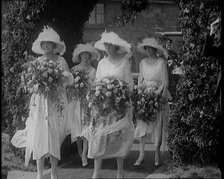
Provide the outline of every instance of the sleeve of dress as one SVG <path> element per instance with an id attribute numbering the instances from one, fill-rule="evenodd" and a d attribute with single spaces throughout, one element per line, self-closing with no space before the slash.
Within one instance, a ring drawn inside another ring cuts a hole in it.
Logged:
<path id="1" fill-rule="evenodd" d="M 139 65 L 140 71 L 139 70 L 138 83 L 138 87 L 140 85 L 143 80 L 142 70 L 142 66 L 143 62 L 142 60 Z"/>
<path id="2" fill-rule="evenodd" d="M 128 60 L 126 60 L 125 68 L 124 71 L 124 75 L 125 79 L 124 79 L 128 84 L 128 86 L 131 92 L 133 91 L 133 84 L 134 86 L 133 78 L 131 72 L 131 66 Z"/>
<path id="3" fill-rule="evenodd" d="M 72 74 L 73 73 L 71 73 L 67 63 L 63 57 L 61 57 L 62 59 L 61 67 L 63 72 L 63 74 L 67 79 L 67 84 L 69 85 L 73 84 L 74 80 L 74 78 Z"/>
<path id="4" fill-rule="evenodd" d="M 163 59 L 161 62 L 161 79 L 162 83 L 164 86 L 164 87 L 168 88 L 168 82 L 169 84 L 168 77 L 167 64 L 166 63 Z"/>
<path id="5" fill-rule="evenodd" d="M 95 75 L 95 81 L 100 81 L 101 77 L 101 61 L 99 61 Z"/>

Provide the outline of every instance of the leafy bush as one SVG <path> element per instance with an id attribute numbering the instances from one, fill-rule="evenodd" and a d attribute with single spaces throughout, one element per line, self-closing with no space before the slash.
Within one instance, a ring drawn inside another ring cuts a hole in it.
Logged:
<path id="1" fill-rule="evenodd" d="M 182 28 L 185 52 L 182 56 L 180 61 L 184 62 L 183 63 L 185 74 L 179 82 L 177 86 L 177 103 L 173 106 L 172 111 L 171 118 L 169 122 L 169 140 L 168 138 L 169 151 L 171 155 L 171 159 L 176 162 L 189 163 L 202 163 L 214 162 L 216 152 L 217 138 L 219 134 L 219 122 L 221 121 L 216 120 L 219 110 L 217 102 L 214 99 L 214 95 L 217 83 L 219 69 L 218 66 L 217 59 L 205 57 L 201 54 L 203 48 L 204 38 L 208 32 L 207 27 L 217 17 L 219 12 L 218 5 L 218 1 L 207 0 L 197 1 L 178 1 L 181 9 L 180 20 L 181 29 Z"/>
<path id="2" fill-rule="evenodd" d="M 21 124 L 25 124 L 20 120 L 22 120 L 22 116 L 25 112 L 26 108 L 24 108 L 29 99 L 26 93 L 21 90 L 20 79 L 20 73 L 22 72 L 24 63 L 27 62 L 26 51 L 28 48 L 31 35 L 35 29 L 35 24 L 39 19 L 38 13 L 43 10 L 44 0 L 42 1 L 12 1 L 8 2 L 8 10 L 6 14 L 4 14 L 3 25 L 2 54 L 3 76 L 2 80 L 3 86 L 3 102 L 2 111 L 4 111 L 3 116 L 2 116 L 6 123 L 9 131 L 8 131 L 10 135 L 13 135 L 15 127 L 22 127 Z"/>
<path id="3" fill-rule="evenodd" d="M 82 42 L 83 28 L 84 24 L 88 19 L 90 13 L 97 1 L 98 0 L 89 0 L 88 2 L 80 0 L 73 1 L 66 3 L 60 0 L 29 0 L 25 1 L 7 1 L 8 8 L 2 19 L 2 80 L 2 112 L 2 129 L 10 135 L 10 139 L 14 134 L 16 129 L 20 129 L 25 127 L 25 120 L 27 116 L 29 100 L 30 96 L 22 90 L 22 86 L 20 84 L 20 75 L 23 70 L 23 65 L 30 60 L 29 56 L 35 55 L 31 51 L 32 42 L 36 39 L 39 33 L 42 29 L 44 25 L 49 25 L 57 31 L 66 44 L 67 50 L 65 54 L 65 59 L 71 59 L 72 52 L 75 44 Z M 12 149 L 19 152 L 20 152 L 23 157 L 21 149 Z"/>

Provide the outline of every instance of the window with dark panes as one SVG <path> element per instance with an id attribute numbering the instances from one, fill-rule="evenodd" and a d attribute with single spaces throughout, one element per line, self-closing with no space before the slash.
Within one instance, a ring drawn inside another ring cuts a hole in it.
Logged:
<path id="1" fill-rule="evenodd" d="M 104 4 L 102 3 L 97 3 L 90 15 L 90 17 L 88 23 L 91 24 L 103 24 L 104 22 Z"/>

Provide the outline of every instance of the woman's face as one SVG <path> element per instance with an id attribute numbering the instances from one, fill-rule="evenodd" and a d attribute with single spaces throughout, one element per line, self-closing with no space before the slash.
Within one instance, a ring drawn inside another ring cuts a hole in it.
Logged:
<path id="1" fill-rule="evenodd" d="M 146 46 L 145 45 L 145 49 L 148 55 L 155 55 L 156 53 L 156 49 L 152 47 Z"/>
<path id="2" fill-rule="evenodd" d="M 91 58 L 91 54 L 88 52 L 84 52 L 80 53 L 80 61 L 83 62 L 89 62 Z"/>
<path id="3" fill-rule="evenodd" d="M 41 41 L 41 47 L 43 50 L 45 54 L 53 52 L 54 48 L 55 48 L 55 44 L 52 42 L 47 41 L 43 41 L 42 43 Z"/>
<path id="4" fill-rule="evenodd" d="M 109 55 L 113 54 L 112 55 L 116 53 L 118 49 L 117 46 L 114 45 L 110 43 L 104 43 L 107 54 L 111 54 Z"/>

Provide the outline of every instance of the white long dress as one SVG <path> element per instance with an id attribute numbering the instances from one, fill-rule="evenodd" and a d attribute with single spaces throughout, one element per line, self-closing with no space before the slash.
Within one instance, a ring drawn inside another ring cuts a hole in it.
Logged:
<path id="1" fill-rule="evenodd" d="M 69 114 L 68 115 L 72 122 L 71 127 L 71 142 L 75 142 L 77 139 L 77 137 L 85 137 L 88 141 L 89 136 L 88 127 L 83 124 L 84 110 L 79 99 L 74 99 L 69 102 L 68 107 Z M 89 82 L 90 86 L 92 85 L 94 80 L 95 80 L 95 75 L 96 71 L 94 67 L 91 67 L 88 74 Z"/>
<path id="2" fill-rule="evenodd" d="M 91 138 L 90 136 L 89 141 L 88 158 L 99 158 L 103 159 L 108 158 L 125 157 L 128 153 L 133 143 L 134 137 L 134 128 L 132 120 L 132 106 L 127 111 L 125 117 L 118 121 L 104 127 L 100 126 L 96 128 L 96 133 L 91 133 Z M 115 64 L 110 61 L 109 57 L 104 57 L 99 63 L 97 68 L 96 77 L 96 81 L 98 81 L 105 77 L 111 77 L 109 76 L 117 77 L 127 82 L 131 91 L 132 91 L 133 87 L 133 80 L 130 69 L 130 64 L 127 58 L 123 58 L 118 64 Z"/>
<path id="3" fill-rule="evenodd" d="M 167 101 L 162 107 L 162 109 L 157 112 L 157 119 L 155 123 L 152 123 L 148 124 L 143 121 L 139 119 L 137 119 L 137 123 L 135 131 L 135 138 L 138 139 L 141 137 L 146 136 L 151 136 L 150 139 L 153 143 L 154 142 L 156 146 L 159 139 L 160 138 L 162 134 L 162 144 L 161 149 L 162 151 L 166 149 L 167 129 L 167 121 L 169 118 L 169 107 L 168 102 L 171 98 L 171 96 L 168 90 L 166 88 L 165 95 Z M 149 65 L 146 60 L 147 59 L 143 59 L 140 63 L 140 71 L 138 80 L 138 84 L 139 86 L 143 84 L 150 85 L 150 83 L 154 83 L 155 82 L 159 85 L 163 84 L 166 86 L 168 83 L 168 75 L 167 71 L 166 64 L 163 59 L 158 59 L 153 65 Z"/>
<path id="4" fill-rule="evenodd" d="M 70 132 L 69 126 L 71 125 L 71 121 L 68 120 L 66 109 L 67 102 L 67 98 L 65 93 L 59 94 L 64 105 L 62 115 L 58 111 L 56 106 L 56 102 L 53 102 L 50 98 L 46 97 L 42 94 L 34 93 L 36 94 L 32 94 L 29 107 L 30 109 L 29 116 L 26 122 L 26 126 L 24 130 L 18 130 L 13 137 L 11 141 L 14 146 L 20 148 L 26 148 L 25 155 L 25 165 L 28 166 L 32 152 L 34 161 L 35 160 L 51 155 L 60 160 L 61 156 L 60 155 L 60 148 L 62 143 L 65 138 Z M 59 56 L 56 61 L 62 70 L 68 72 L 68 79 L 65 83 L 69 84 L 73 83 L 73 77 L 69 70 L 67 63 L 63 57 Z M 44 56 L 37 58 L 37 60 L 42 61 Z"/>

